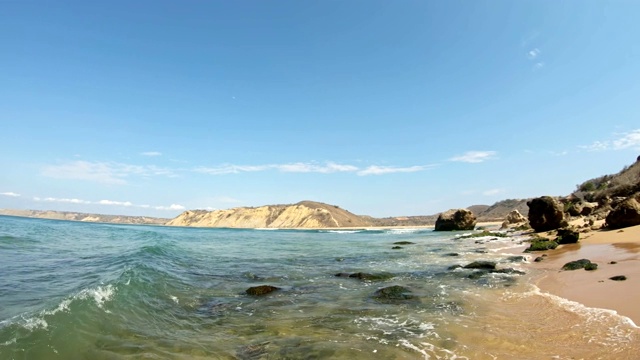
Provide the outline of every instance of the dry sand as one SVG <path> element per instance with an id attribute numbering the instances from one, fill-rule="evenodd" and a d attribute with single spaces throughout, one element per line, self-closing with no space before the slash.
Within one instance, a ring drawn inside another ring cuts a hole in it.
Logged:
<path id="1" fill-rule="evenodd" d="M 544 252 L 549 255 L 542 262 L 532 263 L 532 267 L 543 270 L 544 274 L 534 282 L 541 290 L 591 307 L 609 309 L 629 318 L 636 324 L 640 326 L 640 307 L 637 303 L 640 299 L 640 225 L 619 230 L 603 230 L 582 234 L 579 243 L 561 246 L 557 249 Z M 568 262 L 580 259 L 588 259 L 598 264 L 598 269 L 594 271 L 579 270 L 567 271 L 561 271 L 562 266 Z M 618 275 L 625 275 L 628 279 L 624 281 L 613 281 L 608 278 Z"/>

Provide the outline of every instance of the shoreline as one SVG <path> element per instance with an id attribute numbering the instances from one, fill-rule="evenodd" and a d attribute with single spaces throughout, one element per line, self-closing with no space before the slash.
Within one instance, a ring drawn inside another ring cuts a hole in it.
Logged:
<path id="1" fill-rule="evenodd" d="M 633 300 L 640 299 L 640 225 L 616 230 L 599 230 L 580 234 L 580 241 L 575 244 L 562 245 L 554 250 L 530 253 L 534 258 L 543 254 L 548 254 L 542 262 L 531 262 L 528 267 L 541 273 L 536 273 L 530 281 L 543 292 L 558 296 L 568 300 L 577 302 L 591 308 L 596 308 L 614 311 L 619 315 L 628 318 L 636 328 L 640 322 L 640 309 Z M 567 271 L 560 270 L 565 263 L 581 259 L 587 259 L 597 264 L 598 268 L 593 271 L 587 271 L 583 269 Z M 625 281 L 614 281 L 609 278 L 620 275 L 627 276 Z"/>

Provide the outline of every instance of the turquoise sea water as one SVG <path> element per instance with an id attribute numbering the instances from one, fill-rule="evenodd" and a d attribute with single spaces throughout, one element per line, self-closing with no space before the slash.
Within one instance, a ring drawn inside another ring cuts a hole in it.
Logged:
<path id="1" fill-rule="evenodd" d="M 571 310 L 576 324 L 586 324 L 594 317 L 588 311 L 572 310 L 555 299 L 535 293 L 518 274 L 489 274 L 476 277 L 471 270 L 447 270 L 451 265 L 465 264 L 473 260 L 491 260 L 499 262 L 498 268 L 522 269 L 522 265 L 503 251 L 520 243 L 521 237 L 466 239 L 456 239 L 456 233 L 437 233 L 427 229 L 338 231 L 209 229 L 96 224 L 0 216 L 0 359 L 427 359 L 496 358 L 496 354 L 513 354 L 518 345 L 526 355 L 532 336 L 525 331 L 516 336 L 512 329 L 521 329 L 528 315 L 554 318 L 553 311 L 564 313 Z M 601 343 L 605 355 L 609 339 L 617 341 L 619 351 L 628 351 L 636 340 L 636 331 L 619 318 L 600 314 L 600 321 L 610 322 L 615 332 L 598 332 L 588 335 Z M 405 301 L 380 301 L 373 296 L 377 289 L 397 284 L 410 289 L 414 297 Z M 393 277 L 382 281 L 368 281 L 334 276 L 342 272 L 389 273 Z M 246 288 L 269 284 L 282 289 L 260 298 L 246 295 Z M 584 334 L 571 338 L 566 350 L 541 349 L 530 352 L 543 358 L 568 352 Z M 527 314 L 530 301 L 551 304 L 548 313 Z M 392 250 L 396 241 L 410 241 L 416 243 Z M 497 301 L 501 304 L 498 312 L 493 308 Z M 535 326 L 527 331 L 540 332 Z"/>

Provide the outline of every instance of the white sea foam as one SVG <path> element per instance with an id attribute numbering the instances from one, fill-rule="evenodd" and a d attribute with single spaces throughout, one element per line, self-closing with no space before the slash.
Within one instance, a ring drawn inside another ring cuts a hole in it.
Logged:
<path id="1" fill-rule="evenodd" d="M 170 296 L 171 300 L 172 300 L 177 304 L 179 304 L 179 301 L 177 297 L 175 296 Z"/>
<path id="2" fill-rule="evenodd" d="M 17 338 L 12 338 L 12 339 L 1 344 L 0 345 L 1 346 L 7 346 L 13 344 L 17 342 Z"/>
<path id="3" fill-rule="evenodd" d="M 330 233 L 343 234 L 348 234 L 359 233 L 363 231 L 364 230 L 328 230 L 324 232 Z"/>
<path id="4" fill-rule="evenodd" d="M 93 298 L 96 303 L 98 307 L 102 308 L 104 303 L 111 300 L 117 289 L 111 284 L 104 286 L 99 286 L 93 289 L 87 289 L 83 290 L 74 297 L 74 299 L 82 299 Z"/>
<path id="5" fill-rule="evenodd" d="M 399 234 L 407 234 L 416 233 L 422 231 L 424 231 L 424 229 L 418 229 L 412 228 L 406 229 L 402 228 L 404 229 L 390 229 L 386 230 L 387 233 L 396 235 Z"/>

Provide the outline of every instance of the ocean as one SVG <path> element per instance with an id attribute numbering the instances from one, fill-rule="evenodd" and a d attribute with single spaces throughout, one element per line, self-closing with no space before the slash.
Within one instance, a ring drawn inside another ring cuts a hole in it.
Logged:
<path id="1" fill-rule="evenodd" d="M 0 216 L 0 359 L 582 359 L 635 359 L 640 355 L 640 332 L 629 320 L 610 311 L 589 308 L 539 291 L 529 280 L 537 274 L 526 265 L 532 257 L 521 258 L 513 251 L 525 238 L 513 232 L 504 237 L 460 238 L 465 232 L 441 233 L 425 229 L 344 230 L 285 230 L 188 228 L 88 223 Z M 455 267 L 478 260 L 495 261 L 500 272 L 490 273 Z M 260 297 L 246 295 L 246 288 L 268 284 L 281 289 Z M 400 298 L 379 298 L 377 290 L 392 286 L 403 286 Z M 378 275 L 381 279 L 365 280 L 346 275 L 360 273 Z M 398 245 L 402 240 L 413 244 Z"/>

